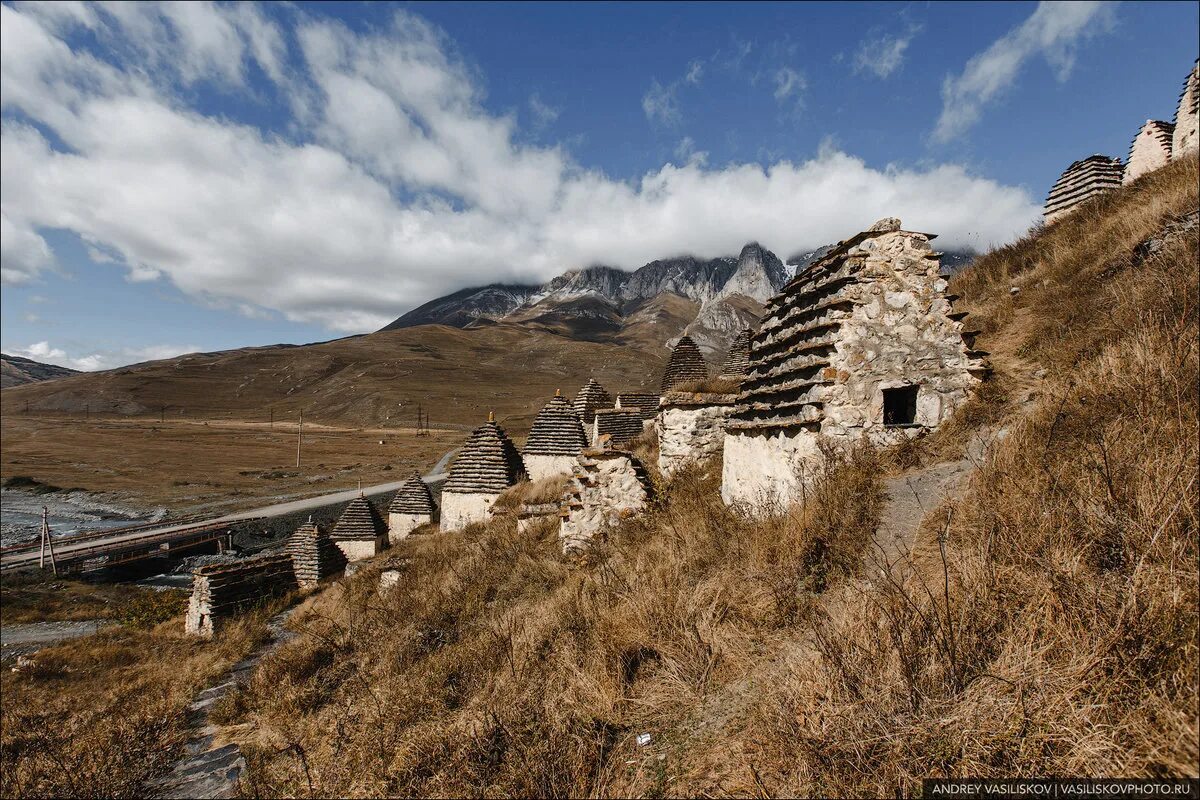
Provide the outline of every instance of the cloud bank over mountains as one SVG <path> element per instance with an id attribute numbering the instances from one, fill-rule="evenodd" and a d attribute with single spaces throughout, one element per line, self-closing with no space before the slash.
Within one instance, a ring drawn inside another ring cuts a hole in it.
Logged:
<path id="1" fill-rule="evenodd" d="M 432 297 L 470 285 L 501 281 L 543 281 L 566 270 L 601 263 L 629 269 L 683 251 L 705 256 L 734 253 L 752 239 L 782 254 L 823 244 L 857 231 L 883 216 L 900 216 L 907 227 L 939 233 L 943 247 L 983 246 L 1012 239 L 1037 218 L 1038 208 L 1025 191 L 972 175 L 958 164 L 875 168 L 829 144 L 808 160 L 716 165 L 694 157 L 624 180 L 577 163 L 564 147 L 527 144 L 514 112 L 500 115 L 484 107 L 484 80 L 441 32 L 413 13 L 398 11 L 387 29 L 359 32 L 293 8 L 276 6 L 271 17 L 253 5 L 145 4 L 102 6 L 59 3 L 0 8 L 0 95 L 3 99 L 2 172 L 3 279 L 6 285 L 33 281 L 56 263 L 44 231 L 58 228 L 76 233 L 102 259 L 117 262 L 130 280 L 165 280 L 200 301 L 258 313 L 265 309 L 342 332 L 370 331 Z M 235 120 L 220 112 L 232 97 L 244 102 L 247 112 Z"/>

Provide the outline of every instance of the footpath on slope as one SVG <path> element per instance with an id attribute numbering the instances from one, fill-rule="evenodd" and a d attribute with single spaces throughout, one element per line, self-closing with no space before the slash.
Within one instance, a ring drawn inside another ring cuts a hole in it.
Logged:
<path id="1" fill-rule="evenodd" d="M 286 623 L 295 610 L 294 606 L 275 615 L 266 623 L 271 637 L 234 666 L 223 681 L 199 693 L 188 707 L 188 724 L 192 733 L 185 745 L 185 755 L 174 764 L 171 770 L 145 787 L 149 796 L 171 799 L 187 799 L 230 798 L 238 795 L 242 775 L 246 768 L 246 761 L 237 742 L 222 743 L 220 726 L 213 723 L 210 716 L 213 705 L 238 687 L 245 685 L 254 669 L 266 655 L 299 635 L 286 628 Z"/>

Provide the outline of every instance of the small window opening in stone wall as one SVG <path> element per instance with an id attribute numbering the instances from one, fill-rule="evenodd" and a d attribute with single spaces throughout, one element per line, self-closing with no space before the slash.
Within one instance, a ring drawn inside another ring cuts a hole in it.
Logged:
<path id="1" fill-rule="evenodd" d="M 892 426 L 910 425 L 915 424 L 918 386 L 906 386 L 883 390 L 883 396 L 884 426 Z"/>

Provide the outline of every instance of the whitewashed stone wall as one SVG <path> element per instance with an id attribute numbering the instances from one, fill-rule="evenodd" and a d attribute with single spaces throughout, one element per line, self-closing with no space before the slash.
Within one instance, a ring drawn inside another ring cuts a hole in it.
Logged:
<path id="1" fill-rule="evenodd" d="M 558 519 L 560 507 L 556 502 L 546 504 L 523 504 L 518 511 L 517 524 L 518 533 L 528 533 L 540 524 Z"/>
<path id="2" fill-rule="evenodd" d="M 1133 141 L 1122 179 L 1124 184 L 1129 184 L 1142 175 L 1160 168 L 1169 162 L 1171 154 L 1171 133 L 1162 128 L 1160 123 L 1148 119 Z"/>
<path id="3" fill-rule="evenodd" d="M 389 512 L 388 518 L 389 522 L 388 538 L 389 544 L 395 544 L 408 536 L 413 530 L 432 521 L 432 515 L 428 514 Z"/>
<path id="4" fill-rule="evenodd" d="M 658 466 L 664 478 L 669 478 L 687 463 L 720 457 L 725 439 L 725 421 L 732 411 L 737 395 L 697 394 L 671 393 L 664 397 L 655 422 L 659 445 Z"/>
<path id="5" fill-rule="evenodd" d="M 819 437 L 814 431 L 800 430 L 767 434 L 726 434 L 723 449 L 722 480 L 722 499 L 728 505 L 737 505 L 757 515 L 782 512 L 803 500 L 805 485 L 821 466 L 823 457 L 818 445 Z"/>
<path id="6" fill-rule="evenodd" d="M 597 535 L 616 524 L 622 519 L 644 510 L 650 501 L 649 491 L 633 461 L 628 455 L 617 452 L 609 452 L 590 458 L 581 457 L 581 467 L 577 469 L 575 478 L 569 488 L 559 532 L 560 542 L 565 552 L 583 549 Z"/>
<path id="7" fill-rule="evenodd" d="M 372 558 L 385 548 L 385 541 L 384 536 L 369 540 L 335 540 L 335 543 L 345 556 L 348 563 Z"/>
<path id="8" fill-rule="evenodd" d="M 577 457 L 569 455 L 525 455 L 523 458 L 526 470 L 530 481 L 537 481 L 542 479 L 564 475 L 570 475 L 577 462 Z"/>
<path id="9" fill-rule="evenodd" d="M 476 522 L 486 522 L 489 518 L 489 510 L 499 496 L 499 493 L 477 493 L 443 492 L 441 498 L 440 522 L 442 531 L 456 531 Z"/>
<path id="10" fill-rule="evenodd" d="M 1178 104 L 1173 135 L 1171 158 L 1179 158 L 1189 153 L 1194 153 L 1200 143 L 1200 114 L 1197 109 L 1200 104 L 1200 65 L 1196 65 L 1189 75 Z"/>

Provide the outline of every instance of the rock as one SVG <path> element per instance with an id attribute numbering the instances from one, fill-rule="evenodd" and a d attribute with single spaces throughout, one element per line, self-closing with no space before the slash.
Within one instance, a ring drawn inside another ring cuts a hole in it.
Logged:
<path id="1" fill-rule="evenodd" d="M 901 227 L 901 222 L 899 218 L 891 217 L 887 217 L 879 220 L 867 229 L 870 232 L 888 232 L 899 231 Z"/>

